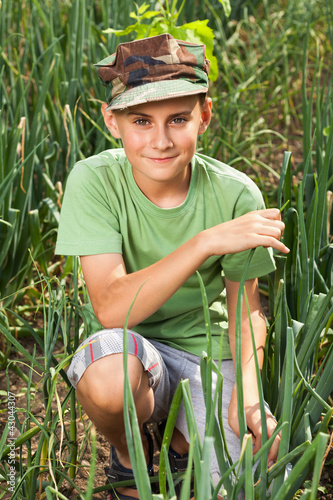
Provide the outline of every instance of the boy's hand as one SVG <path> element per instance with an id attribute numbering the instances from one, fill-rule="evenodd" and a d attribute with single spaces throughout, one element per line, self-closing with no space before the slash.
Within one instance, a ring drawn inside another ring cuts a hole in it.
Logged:
<path id="1" fill-rule="evenodd" d="M 280 241 L 285 226 L 281 219 L 281 215 L 278 209 L 273 208 L 250 212 L 237 218 L 213 227 L 204 231 L 209 251 L 211 255 L 220 255 L 231 254 L 251 249 L 260 246 L 273 248 L 284 253 L 288 253 L 289 249 Z"/>
<path id="2" fill-rule="evenodd" d="M 253 450 L 253 455 L 255 455 L 260 449 L 262 441 L 262 433 L 261 416 L 259 402 L 250 402 L 245 394 L 244 402 L 246 421 L 248 429 L 252 434 Z M 239 431 L 237 401 L 237 391 L 235 383 L 229 406 L 229 412 L 228 419 L 231 429 L 235 432 L 238 437 L 240 436 Z M 277 459 L 280 441 L 280 435 L 278 434 L 271 447 L 268 456 L 268 467 L 272 466 Z M 275 417 L 270 412 L 266 412 L 266 417 L 267 433 L 268 439 L 273 433 L 277 424 Z"/>

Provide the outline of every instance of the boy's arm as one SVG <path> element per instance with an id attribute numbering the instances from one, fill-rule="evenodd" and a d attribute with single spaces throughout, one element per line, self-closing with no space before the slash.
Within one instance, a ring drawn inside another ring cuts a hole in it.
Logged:
<path id="1" fill-rule="evenodd" d="M 128 326 L 131 328 L 156 312 L 184 283 L 210 256 L 239 252 L 260 246 L 272 247 L 287 254 L 288 250 L 280 240 L 284 227 L 278 209 L 267 209 L 253 212 L 247 214 L 203 231 L 182 245 L 173 252 L 157 262 L 148 267 L 130 274 L 126 273 L 124 262 L 121 254 L 108 254 L 85 256 L 81 256 L 81 266 L 94 311 L 101 324 L 106 328 L 123 327 L 128 310 L 135 295 L 142 286 L 130 314 Z"/>
<path id="2" fill-rule="evenodd" d="M 244 398 L 244 405 L 247 425 L 253 434 L 253 455 L 260 449 L 262 432 L 259 399 L 252 343 L 249 319 L 246 303 L 244 296 L 242 314 L 242 363 Z M 261 308 L 258 287 L 258 279 L 245 281 L 245 286 L 250 312 L 252 325 L 256 343 L 256 347 L 260 370 L 262 367 L 266 334 L 266 324 L 263 313 Z M 235 356 L 235 341 L 236 309 L 239 286 L 239 282 L 233 282 L 226 279 L 227 302 L 228 308 L 229 340 L 234 363 L 236 363 Z M 237 406 L 237 393 L 235 384 L 233 391 L 229 407 L 229 426 L 239 435 L 238 415 Z M 268 462 L 269 466 L 276 460 L 281 436 L 277 436 L 270 450 L 268 457 Z M 267 414 L 267 429 L 268 437 L 271 436 L 276 426 L 276 422 L 272 415 Z"/>

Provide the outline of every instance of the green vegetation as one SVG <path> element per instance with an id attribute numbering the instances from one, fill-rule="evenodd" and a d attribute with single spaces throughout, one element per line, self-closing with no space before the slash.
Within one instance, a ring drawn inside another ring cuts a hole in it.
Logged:
<path id="1" fill-rule="evenodd" d="M 210 28 L 219 72 L 210 90 L 214 105 L 214 120 L 199 144 L 199 150 L 247 172 L 260 185 L 268 206 L 281 206 L 286 226 L 284 240 L 291 250 L 287 257 L 276 255 L 277 271 L 260 285 L 269 303 L 269 320 L 264 369 L 258 379 L 261 396 L 269 403 L 280 424 L 281 444 L 278 462 L 267 471 L 265 464 L 270 441 L 265 443 L 255 460 L 262 458 L 252 479 L 252 448 L 241 411 L 240 418 L 243 440 L 243 473 L 237 463 L 231 470 L 226 465 L 221 414 L 215 421 L 213 407 L 221 403 L 222 379 L 215 395 L 208 391 L 211 372 L 217 369 L 210 356 L 210 333 L 207 327 L 207 350 L 202 359 L 202 380 L 207 389 L 207 431 L 203 444 L 196 439 L 195 422 L 186 380 L 179 386 L 170 412 L 160 459 L 160 495 L 152 495 L 142 462 L 142 452 L 130 391 L 125 390 L 129 409 L 126 426 L 141 498 L 172 498 L 172 478 L 164 460 L 179 406 L 184 400 L 192 440 L 190 454 L 194 458 L 197 498 L 216 499 L 207 471 L 211 449 L 215 445 L 228 499 L 233 499 L 243 485 L 247 499 L 316 499 L 323 458 L 332 432 L 333 308 L 333 247 L 331 243 L 333 162 L 333 90 L 332 86 L 333 0 L 232 1 L 230 18 L 225 15 L 226 2 L 189 0 L 163 6 L 165 20 L 179 28 L 201 20 Z M 0 440 L 0 499 L 11 493 L 12 499 L 91 498 L 103 489 L 95 486 L 97 443 L 94 428 L 83 416 L 65 372 L 71 356 L 86 333 L 82 307 L 87 298 L 77 259 L 54 258 L 54 247 L 62 197 L 69 171 L 77 160 L 117 145 L 105 130 L 99 110 L 104 95 L 93 64 L 112 52 L 119 40 L 109 28 L 122 31 L 140 14 L 147 30 L 157 16 L 143 16 L 146 12 L 160 10 L 154 2 L 136 5 L 128 0 L 18 1 L 2 0 L 0 7 L 0 111 L 0 334 L 1 338 L 0 365 L 5 383 L 0 389 L 2 433 Z M 8 408 L 13 376 L 19 379 L 25 398 L 16 400 L 15 425 L 19 432 L 13 452 Z M 90 457 L 90 476 L 84 488 L 75 481 L 87 452 Z M 189 470 L 183 484 L 181 499 L 189 499 Z M 83 424 L 84 437 L 77 440 L 77 421 Z M 16 484 L 10 488 L 11 466 L 15 467 Z M 284 477 L 290 463 L 293 467 L 288 478 Z M 39 400 L 43 410 L 34 411 Z M 305 490 L 298 491 L 307 479 Z"/>

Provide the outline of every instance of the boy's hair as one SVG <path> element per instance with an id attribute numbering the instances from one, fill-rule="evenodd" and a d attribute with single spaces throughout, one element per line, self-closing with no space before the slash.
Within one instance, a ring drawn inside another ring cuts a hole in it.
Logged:
<path id="1" fill-rule="evenodd" d="M 175 39 L 169 33 L 157 36 L 119 44 L 115 53 L 96 64 L 99 76 L 106 89 L 106 100 L 109 105 L 107 109 L 111 110 L 122 109 L 139 104 L 196 94 L 206 94 L 208 90 L 208 77 L 210 62 L 205 56 L 205 46 Z"/>
<path id="2" fill-rule="evenodd" d="M 203 107 L 207 98 L 207 93 L 201 93 L 199 94 L 198 95 L 199 103 L 201 107 Z"/>

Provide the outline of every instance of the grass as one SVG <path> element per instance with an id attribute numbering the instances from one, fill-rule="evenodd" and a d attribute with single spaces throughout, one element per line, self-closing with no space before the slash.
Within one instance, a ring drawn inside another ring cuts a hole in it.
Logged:
<path id="1" fill-rule="evenodd" d="M 206 467 L 214 445 L 228 498 L 235 498 L 240 487 L 244 487 L 247 498 L 271 499 L 316 498 L 322 463 L 332 426 L 332 405 L 333 331 L 331 211 L 333 136 L 332 89 L 332 25 L 333 5 L 331 0 L 294 1 L 232 1 L 232 16 L 227 20 L 219 0 L 187 1 L 179 17 L 179 24 L 205 18 L 214 32 L 219 75 L 210 92 L 214 105 L 214 120 L 199 144 L 200 151 L 225 161 L 253 177 L 262 190 L 268 205 L 281 207 L 286 225 L 284 240 L 291 250 L 287 258 L 276 255 L 277 272 L 261 282 L 262 292 L 268 296 L 270 308 L 264 367 L 258 380 L 262 411 L 265 397 L 277 417 L 281 431 L 281 445 L 277 465 L 266 471 L 265 462 L 270 441 L 266 442 L 256 458 L 261 459 L 253 479 L 251 472 L 253 461 L 244 418 L 240 411 L 243 446 L 243 472 L 228 460 L 221 415 L 212 411 L 220 406 L 223 382 L 220 378 L 215 395 L 209 391 L 212 371 L 218 370 L 210 357 L 210 332 L 207 326 L 207 352 L 202 355 L 202 381 L 207 390 L 207 431 L 203 443 L 198 442 L 193 411 L 186 381 L 179 386 L 171 409 L 160 458 L 159 485 L 165 499 L 172 494 L 172 476 L 164 460 L 179 406 L 184 401 L 191 439 L 190 455 L 194 458 L 197 498 L 217 498 Z M 0 499 L 10 494 L 12 499 L 65 498 L 74 494 L 85 500 L 101 492 L 94 484 L 98 443 L 93 426 L 86 423 L 64 370 L 86 331 L 81 306 L 88 298 L 76 258 L 56 260 L 53 255 L 62 196 L 68 173 L 77 160 L 118 144 L 104 131 L 99 110 L 103 92 L 92 65 L 113 50 L 118 40 L 103 31 L 111 25 L 118 30 L 132 22 L 129 13 L 135 9 L 133 1 L 28 1 L 23 3 L 3 0 L 0 9 L 0 95 L 1 99 L 0 146 L 0 326 L 3 347 L 0 352 L 1 376 L 1 420 L 5 423 L 0 441 Z M 145 472 L 131 394 L 126 385 L 126 428 L 141 498 L 153 498 Z M 11 452 L 8 397 L 13 377 L 20 377 L 24 400 L 16 398 L 15 426 L 19 434 L 15 441 L 15 457 Z M 91 455 L 90 476 L 83 490 L 77 481 L 87 449 Z M 190 469 L 182 486 L 182 498 L 188 498 Z M 12 465 L 17 481 L 13 492 L 8 489 Z M 78 441 L 77 422 L 84 426 L 83 439 Z M 311 474 L 311 486 L 298 491 Z M 42 405 L 42 414 L 34 412 L 38 400 Z M 207 311 L 205 292 L 202 286 L 203 305 Z M 293 466 L 285 481 L 285 469 Z M 240 384 L 238 394 L 242 405 Z"/>

